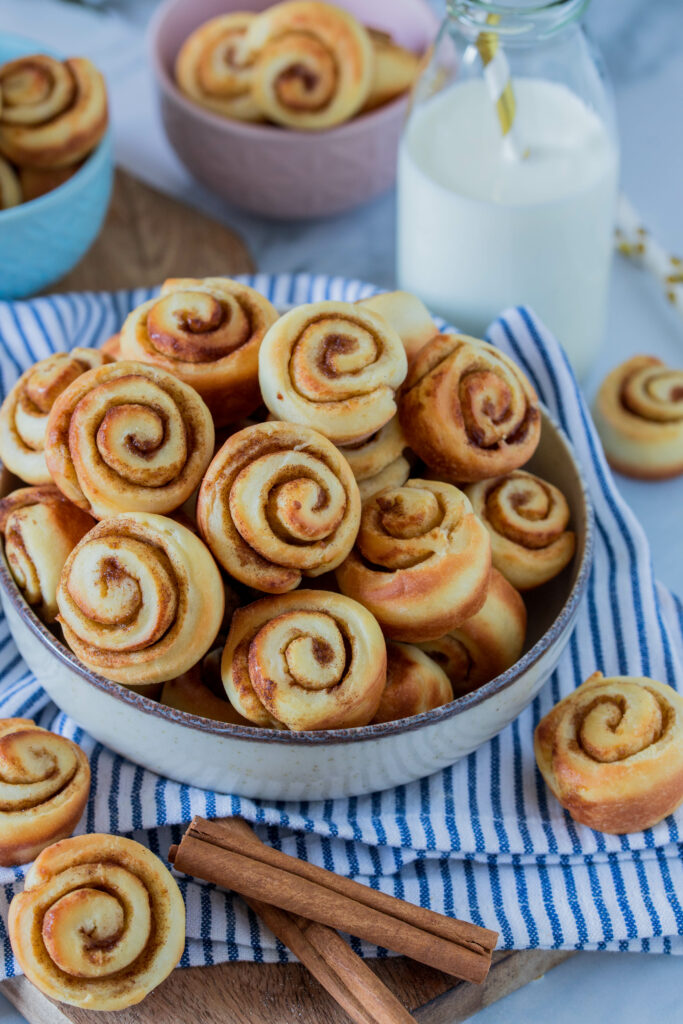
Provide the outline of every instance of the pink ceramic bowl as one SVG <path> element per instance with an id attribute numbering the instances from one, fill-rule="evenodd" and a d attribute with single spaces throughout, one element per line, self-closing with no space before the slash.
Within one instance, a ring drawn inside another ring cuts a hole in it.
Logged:
<path id="1" fill-rule="evenodd" d="M 163 123 L 170 142 L 182 162 L 194 176 L 229 202 L 256 213 L 279 218 L 303 218 L 336 214 L 368 200 L 388 189 L 394 182 L 398 143 L 409 102 L 405 95 L 380 108 L 327 131 L 315 133 L 230 121 L 187 100 L 174 83 L 173 68 L 176 56 L 185 38 L 206 19 L 233 10 L 261 10 L 271 5 L 271 0 L 167 0 L 157 12 L 150 29 L 151 56 L 158 86 Z M 438 20 L 426 0 L 335 0 L 371 27 L 390 32 L 397 42 L 418 53 L 424 52 L 436 36 Z"/>

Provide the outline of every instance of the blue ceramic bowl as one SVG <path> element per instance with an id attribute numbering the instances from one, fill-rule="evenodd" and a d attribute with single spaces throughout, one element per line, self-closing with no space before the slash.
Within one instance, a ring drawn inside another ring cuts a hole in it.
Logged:
<path id="1" fill-rule="evenodd" d="M 42 289 L 63 276 L 81 259 L 96 238 L 105 215 L 111 194 L 113 171 L 111 134 L 109 129 L 102 141 L 80 168 L 68 181 L 41 197 L 0 212 L 0 299 L 20 298 Z M 47 52 L 42 45 L 24 37 L 0 34 L 0 64 L 28 53 Z"/>

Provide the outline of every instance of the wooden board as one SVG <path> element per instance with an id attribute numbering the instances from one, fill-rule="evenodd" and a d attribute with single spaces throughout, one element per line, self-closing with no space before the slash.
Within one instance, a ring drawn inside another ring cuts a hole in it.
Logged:
<path id="1" fill-rule="evenodd" d="M 32 1024 L 186 1024 L 189 1020 L 202 1024 L 315 1024 L 348 1024 L 349 1019 L 302 966 L 243 963 L 177 970 L 140 1005 L 115 1013 L 95 1013 L 51 1002 L 22 977 L 3 982 L 0 990 Z M 51 291 L 120 289 L 154 285 L 171 276 L 229 275 L 254 271 L 247 247 L 237 235 L 194 210 L 158 192 L 119 169 L 116 175 L 111 207 L 100 236 L 86 257 Z M 483 986 L 454 982 L 453 978 L 403 958 L 370 962 L 376 971 L 412 1012 L 419 1024 L 455 1024 L 541 975 L 572 954 L 568 952 L 497 953 L 488 980 Z"/>

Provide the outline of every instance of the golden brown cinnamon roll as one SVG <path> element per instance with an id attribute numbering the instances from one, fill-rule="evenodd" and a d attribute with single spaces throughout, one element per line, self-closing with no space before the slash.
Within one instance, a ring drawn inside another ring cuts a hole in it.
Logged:
<path id="1" fill-rule="evenodd" d="M 532 455 L 539 441 L 541 421 L 537 396 L 526 376 L 507 356 L 486 342 L 460 335 L 439 334 L 421 350 L 412 364 L 400 398 L 399 413 L 403 428 L 411 448 L 434 470 L 457 482 L 472 482 L 505 474 L 525 463 Z"/>
<path id="2" fill-rule="evenodd" d="M 605 677 L 596 671 L 578 689 L 558 703 L 540 722 L 535 731 L 535 754 L 540 771 L 554 795 L 575 820 L 601 832 L 620 834 L 649 828 L 674 811 L 683 802 L 683 699 L 672 688 L 652 679 L 641 677 Z"/>
<path id="3" fill-rule="evenodd" d="M 120 332 L 117 332 L 108 338 L 101 346 L 100 351 L 114 361 L 121 359 Z"/>
<path id="4" fill-rule="evenodd" d="M 163 369 L 125 360 L 106 364 L 81 375 L 58 397 L 49 414 L 45 446 L 46 461 L 53 480 L 67 497 L 99 518 L 127 511 L 164 513 L 176 510 L 194 491 L 212 457 L 215 431 L 209 410 L 195 390 Z"/>
<path id="5" fill-rule="evenodd" d="M 55 485 L 46 485 L 18 489 L 0 501 L 0 530 L 4 535 L 5 553 L 13 578 L 23 593 L 29 605 L 35 606 L 40 617 L 47 622 L 53 621 L 57 614 L 56 592 L 62 569 L 70 552 L 80 540 L 97 523 L 92 517 L 67 500 Z"/>
<path id="6" fill-rule="evenodd" d="M 106 89 L 103 77 L 90 61 L 84 58 L 72 58 L 62 62 L 46 55 L 32 55 L 19 58 L 0 66 L 0 89 L 2 93 L 2 107 L 0 111 L 0 152 L 17 165 L 47 168 L 67 166 L 78 162 L 96 146 L 105 133 L 108 119 Z"/>
<path id="7" fill-rule="evenodd" d="M 339 446 L 342 453 L 349 463 L 359 487 L 362 502 L 384 488 L 401 486 L 408 478 L 410 471 L 410 464 L 403 454 L 407 444 L 397 416 L 395 416 L 377 432 L 366 439 L 351 445 Z"/>
<path id="8" fill-rule="evenodd" d="M 43 851 L 27 873 L 24 891 L 13 898 L 9 912 L 8 929 L 13 951 L 26 977 L 49 998 L 90 1010 L 115 1011 L 139 1002 L 171 973 L 182 955 L 185 939 L 185 906 L 176 882 L 158 857 L 134 840 L 111 835 L 91 834 L 64 840 Z"/>
<path id="9" fill-rule="evenodd" d="M 236 12 L 217 16 L 203 23 L 185 40 L 178 54 L 175 67 L 175 76 L 179 87 L 189 98 L 203 107 L 225 117 L 247 121 L 262 120 L 262 115 L 251 94 L 251 83 L 254 60 L 245 47 L 246 32 L 256 15 L 246 12 Z"/>
<path id="10" fill-rule="evenodd" d="M 0 410 L 0 457 L 9 470 L 28 483 L 40 484 L 52 482 L 44 457 L 45 438 L 49 413 L 58 397 L 76 378 L 90 369 L 101 366 L 108 358 L 103 352 L 87 348 L 75 348 L 68 352 L 60 352 L 39 361 L 22 374 L 5 399 Z"/>
<path id="11" fill-rule="evenodd" d="M 389 323 L 399 335 L 406 351 L 408 363 L 411 364 L 419 351 L 440 332 L 422 301 L 413 294 L 403 291 L 381 293 L 359 301 L 358 305 L 373 310 Z"/>
<path id="12" fill-rule="evenodd" d="M 376 713 L 386 679 L 386 647 L 379 625 L 370 613 L 358 603 L 342 595 L 319 591 L 301 591 L 265 598 L 236 611 L 222 658 L 223 681 L 230 701 L 247 719 L 260 726 L 290 729 L 294 731 L 343 728 L 367 724 Z"/>
<path id="13" fill-rule="evenodd" d="M 165 682 L 159 699 L 162 704 L 187 713 L 231 724 L 250 725 L 254 724 L 238 713 L 227 698 L 222 684 L 220 668 L 222 650 L 213 650 L 198 663 L 181 676 Z"/>
<path id="14" fill-rule="evenodd" d="M 683 473 L 683 370 L 670 369 L 658 358 L 643 355 L 633 357 L 612 370 L 602 383 L 595 402 L 593 415 L 609 463 L 617 471 L 628 476 L 646 480 L 666 479 Z"/>
<path id="15" fill-rule="evenodd" d="M 227 278 L 168 279 L 162 287 L 160 296 L 144 303 L 128 315 L 120 334 L 120 358 L 137 360 L 163 369 L 190 385 L 201 395 L 211 411 L 217 426 L 231 423 L 253 412 L 261 402 L 258 384 L 258 351 L 265 332 L 278 318 L 278 313 L 268 300 L 253 288 Z"/>
<path id="16" fill-rule="evenodd" d="M 22 189 L 19 177 L 10 163 L 0 155 L 0 210 L 7 209 L 18 205 L 25 199 Z"/>
<path id="17" fill-rule="evenodd" d="M 567 528 L 570 518 L 569 506 L 562 492 L 553 485 L 526 471 L 517 470 L 505 476 L 479 482 L 465 488 L 475 512 L 487 528 L 491 538 L 493 564 L 517 590 L 525 591 L 545 583 L 564 569 L 572 559 L 576 544 L 575 534 Z"/>
<path id="18" fill-rule="evenodd" d="M 340 8 L 313 0 L 286 0 L 270 7 L 252 21 L 247 34 L 247 48 L 255 57 L 252 79 L 252 96 L 264 116 L 276 123 L 301 130 L 319 130 L 329 128 L 347 120 L 360 110 L 369 93 L 373 74 L 373 49 L 368 32 L 352 14 Z"/>
<path id="19" fill-rule="evenodd" d="M 522 653 L 525 639 L 527 616 L 523 598 L 496 569 L 492 569 L 485 602 L 481 609 L 458 628 L 439 638 L 419 645 L 445 672 L 451 683 L 456 698 L 478 688 L 504 672 L 518 661 Z"/>
<path id="20" fill-rule="evenodd" d="M 297 307 L 284 315 L 268 330 L 259 353 L 259 381 L 264 402 L 277 419 L 309 425 L 338 445 L 351 444 L 369 437 L 387 423 L 396 413 L 395 393 L 405 377 L 407 366 L 405 352 L 399 336 L 389 324 L 375 313 L 358 305 L 327 300 Z"/>
<path id="21" fill-rule="evenodd" d="M 187 671 L 210 649 L 220 628 L 224 609 L 224 594 L 221 576 L 206 546 L 190 531 L 167 517 L 141 513 L 133 513 L 105 518 L 79 542 L 65 563 L 57 593 L 59 617 L 67 644 L 85 665 L 109 679 L 137 689 L 171 679 Z"/>
<path id="22" fill-rule="evenodd" d="M 197 505 L 197 519 L 202 536 L 221 565 L 238 580 L 261 591 L 280 594 L 299 585 L 303 576 L 316 576 L 340 564 L 353 546 L 360 518 L 360 496 L 353 474 L 346 460 L 330 442 L 310 428 L 280 421 L 252 425 L 229 438 L 214 458 L 202 482 Z"/>
<path id="23" fill-rule="evenodd" d="M 373 723 L 387 722 L 413 716 L 441 706 L 453 699 L 452 687 L 447 676 L 441 667 L 417 646 L 392 642 L 387 644 L 387 678 L 378 709 L 373 719 Z"/>
<path id="24" fill-rule="evenodd" d="M 90 784 L 90 771 L 88 759 L 80 747 L 67 738 L 52 733 L 39 727 L 29 718 L 0 719 L 0 866 L 16 866 L 32 860 L 48 845 L 71 834 L 80 819 L 88 799 Z"/>
<path id="25" fill-rule="evenodd" d="M 440 482 L 410 479 L 403 487 L 381 491 L 364 503 L 356 547 L 335 572 L 341 591 L 359 601 L 373 613 L 389 638 L 413 642 L 434 639 L 459 626 L 482 607 L 487 591 L 491 565 L 490 542 L 486 530 L 474 514 L 466 496 L 452 485 Z"/>
<path id="26" fill-rule="evenodd" d="M 418 74 L 420 61 L 416 54 L 394 42 L 391 36 L 383 31 L 368 28 L 373 50 L 373 71 L 369 94 L 362 108 L 363 112 L 371 110 L 384 104 L 410 89 Z"/>
<path id="27" fill-rule="evenodd" d="M 63 184 L 74 175 L 81 165 L 70 165 L 65 167 L 40 169 L 31 167 L 24 167 L 19 169 L 19 178 L 24 202 L 37 198 L 53 190 Z"/>

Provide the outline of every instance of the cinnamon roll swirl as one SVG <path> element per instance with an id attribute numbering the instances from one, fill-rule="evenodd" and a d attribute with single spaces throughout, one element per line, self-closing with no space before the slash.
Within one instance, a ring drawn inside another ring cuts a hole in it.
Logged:
<path id="1" fill-rule="evenodd" d="M 185 906 L 176 882 L 158 857 L 134 840 L 111 835 L 91 834 L 64 840 L 43 851 L 27 873 L 24 891 L 13 898 L 9 912 L 8 929 L 14 955 L 27 978 L 49 998 L 90 1010 L 115 1011 L 136 1004 L 168 976 L 181 958 L 185 941 Z"/>
<path id="2" fill-rule="evenodd" d="M 633 357 L 612 370 L 603 381 L 597 396 L 593 412 L 595 423 L 601 438 L 608 462 L 618 473 L 644 480 L 659 480 L 683 474 L 683 370 L 670 369 L 658 358 L 642 355 Z"/>
<path id="3" fill-rule="evenodd" d="M 513 586 L 522 591 L 534 588 L 548 581 L 564 569 L 573 557 L 576 544 L 575 533 L 567 529 L 570 518 L 569 506 L 562 492 L 553 485 L 526 471 L 517 470 L 506 476 L 478 482 L 465 488 L 475 512 L 487 528 L 491 538 L 493 564 Z"/>
<path id="4" fill-rule="evenodd" d="M 67 738 L 40 728 L 30 719 L 11 718 L 0 720 L 0 866 L 17 866 L 32 860 L 48 845 L 71 834 L 80 819 L 88 799 L 90 784 L 90 771 L 88 759 L 80 747 Z"/>
<path id="5" fill-rule="evenodd" d="M 268 300 L 253 288 L 230 279 L 217 277 L 202 279 L 168 279 L 161 288 L 161 295 L 144 303 L 128 315 L 120 334 L 120 358 L 137 360 L 169 372 L 194 388 L 206 402 L 218 426 L 234 422 L 254 411 L 261 403 L 258 381 L 258 355 L 260 344 L 267 330 L 278 318 L 278 313 Z"/>
<path id="6" fill-rule="evenodd" d="M 214 458 L 202 482 L 197 505 L 197 521 L 203 537 L 219 563 L 236 579 L 263 592 L 282 593 L 299 585 L 303 576 L 316 576 L 340 564 L 352 548 L 360 519 L 360 494 L 348 463 L 330 442 L 310 428 L 277 421 L 252 425 L 229 438 Z"/>
<path id="7" fill-rule="evenodd" d="M 56 400 L 71 383 L 88 370 L 102 365 L 109 359 L 105 353 L 93 349 L 76 347 L 69 352 L 60 352 L 39 361 L 22 374 L 10 391 L 0 407 L 0 459 L 17 476 L 29 483 L 37 484 L 50 483 L 51 477 L 46 464 L 44 452 L 48 416 Z"/>
<path id="8" fill-rule="evenodd" d="M 253 19 L 247 33 L 247 50 L 256 55 L 252 75 L 252 96 L 263 115 L 275 123 L 302 130 L 324 130 L 347 120 L 359 111 L 369 94 L 373 75 L 373 50 L 368 32 L 350 12 L 317 0 L 286 0 L 271 7 Z"/>
<path id="9" fill-rule="evenodd" d="M 133 513 L 105 518 L 79 542 L 66 561 L 57 591 L 59 618 L 66 642 L 85 665 L 109 679 L 137 689 L 169 680 L 189 670 L 212 646 L 221 625 L 224 607 L 224 593 L 220 573 L 204 543 L 189 530 L 166 517 L 142 513 Z"/>
<path id="10" fill-rule="evenodd" d="M 446 704 L 453 699 L 452 687 L 443 669 L 423 651 L 413 645 L 389 642 L 387 646 L 387 678 L 378 709 L 373 719 L 373 723 L 393 721 L 423 713 Z"/>
<path id="11" fill-rule="evenodd" d="M 476 689 L 495 678 L 516 663 L 521 656 L 525 639 L 527 618 L 525 605 L 521 596 L 496 569 L 492 569 L 485 602 L 481 609 L 458 628 L 439 638 L 419 645 L 445 672 L 451 683 L 454 697 L 459 697 Z"/>
<path id="12" fill-rule="evenodd" d="M 458 482 L 472 482 L 505 474 L 527 462 L 539 442 L 541 421 L 537 396 L 526 376 L 508 357 L 486 342 L 455 334 L 441 334 L 434 338 L 420 351 L 411 367 L 399 402 L 399 416 L 409 444 L 430 468 Z"/>
<path id="13" fill-rule="evenodd" d="M 245 45 L 246 32 L 256 15 L 246 12 L 236 12 L 217 16 L 203 23 L 185 40 L 178 54 L 175 66 L 176 81 L 182 92 L 199 105 L 225 117 L 246 121 L 262 120 L 261 111 L 250 94 L 254 59 L 248 52 Z"/>
<path id="14" fill-rule="evenodd" d="M 54 482 L 70 500 L 99 518 L 127 511 L 164 513 L 176 510 L 194 491 L 212 457 L 215 431 L 209 410 L 194 389 L 160 368 L 125 360 L 106 364 L 82 374 L 56 400 L 49 415 L 45 445 L 46 462 Z"/>
<path id="15" fill-rule="evenodd" d="M 384 488 L 401 486 L 408 478 L 410 471 L 410 464 L 403 454 L 407 444 L 397 416 L 395 416 L 377 432 L 366 439 L 353 445 L 339 446 L 342 453 L 349 463 L 359 487 L 362 502 Z"/>
<path id="16" fill-rule="evenodd" d="M 231 703 L 254 724 L 296 731 L 343 728 L 368 724 L 377 711 L 386 679 L 386 647 L 379 625 L 370 613 L 358 603 L 342 595 L 319 591 L 300 591 L 263 599 L 235 612 L 222 659 L 223 682 Z"/>
<path id="17" fill-rule="evenodd" d="M 18 489 L 0 501 L 0 530 L 4 535 L 5 553 L 11 573 L 29 605 L 35 606 L 40 617 L 47 622 L 53 621 L 57 614 L 56 592 L 62 569 L 70 552 L 81 539 L 97 523 L 91 516 L 67 500 L 53 484 Z"/>
<path id="18" fill-rule="evenodd" d="M 596 671 L 575 691 L 558 703 L 540 722 L 535 731 L 535 752 L 539 770 L 554 795 L 575 820 L 601 832 L 620 834 L 649 828 L 674 811 L 683 802 L 683 698 L 669 686 L 645 677 L 605 677 Z"/>
<path id="19" fill-rule="evenodd" d="M 474 514 L 467 496 L 453 486 L 442 482 L 410 479 L 403 487 L 381 491 L 364 503 L 356 547 L 335 572 L 341 592 L 359 601 L 373 613 L 389 638 L 413 642 L 435 639 L 456 628 L 477 612 L 484 605 L 491 568 L 490 541 L 486 530 Z"/>
<path id="20" fill-rule="evenodd" d="M 19 58 L 0 66 L 0 90 L 2 94 L 2 106 L 0 110 L 0 153 L 19 166 L 27 165 L 38 168 L 55 168 L 77 163 L 97 145 L 106 131 L 108 117 L 106 89 L 103 77 L 91 62 L 84 58 L 73 58 L 62 62 L 46 55 L 32 55 Z"/>
<path id="21" fill-rule="evenodd" d="M 23 193 L 20 180 L 11 164 L 0 155 L 0 210 L 4 210 L 19 205 L 24 199 Z"/>
<path id="22" fill-rule="evenodd" d="M 381 293 L 359 301 L 358 305 L 376 312 L 391 325 L 398 334 L 405 348 L 409 366 L 413 362 L 419 351 L 439 333 L 438 328 L 424 304 L 416 295 L 403 291 Z"/>
<path id="23" fill-rule="evenodd" d="M 374 312 L 353 304 L 328 300 L 300 306 L 283 315 L 267 332 L 259 353 L 259 379 L 263 400 L 277 419 L 310 425 L 338 445 L 352 444 L 368 437 L 377 431 L 393 417 L 396 411 L 395 393 L 405 378 L 407 367 L 406 356 L 399 336 L 389 324 Z"/>

